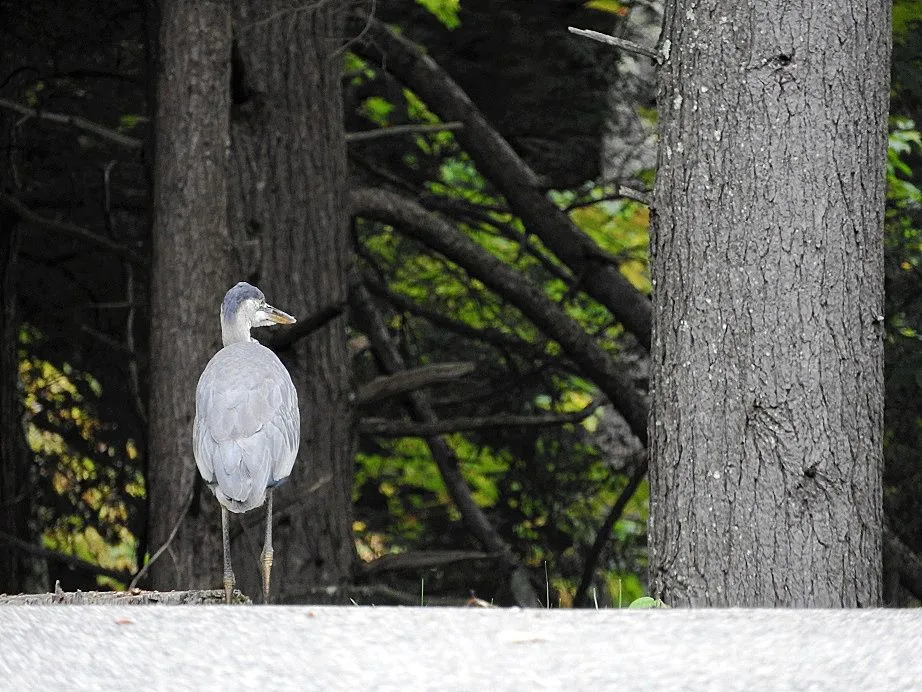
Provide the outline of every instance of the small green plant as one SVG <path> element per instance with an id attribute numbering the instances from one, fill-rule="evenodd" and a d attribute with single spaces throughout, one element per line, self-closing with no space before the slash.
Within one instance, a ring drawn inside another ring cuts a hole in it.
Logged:
<path id="1" fill-rule="evenodd" d="M 635 609 L 671 608 L 660 599 L 655 599 L 649 596 L 644 596 L 639 598 L 638 598 L 629 604 L 628 608 Z"/>

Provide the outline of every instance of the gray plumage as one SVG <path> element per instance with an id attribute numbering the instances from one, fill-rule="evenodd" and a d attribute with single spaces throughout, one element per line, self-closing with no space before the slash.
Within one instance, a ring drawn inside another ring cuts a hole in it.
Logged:
<path id="1" fill-rule="evenodd" d="M 264 504 L 266 489 L 289 477 L 299 444 L 299 424 L 297 395 L 288 372 L 274 353 L 257 342 L 240 342 L 227 345 L 211 359 L 201 376 L 196 393 L 196 415 L 194 423 L 194 454 L 199 471 L 221 504 L 234 513 L 242 513 Z"/>
<path id="2" fill-rule="evenodd" d="M 267 503 L 266 541 L 262 556 L 264 596 L 268 600 L 269 577 L 272 561 L 271 531 L 272 511 L 272 488 L 290 475 L 298 449 L 300 428 L 297 394 L 288 371 L 274 353 L 251 338 L 251 327 L 294 323 L 293 317 L 267 304 L 263 293 L 252 285 L 240 282 L 226 293 L 220 313 L 223 348 L 212 357 L 200 377 L 196 391 L 196 411 L 193 426 L 193 450 L 198 470 L 222 506 L 222 526 L 224 537 L 224 579 L 227 599 L 230 603 L 234 580 L 231 567 L 227 512 L 242 513 Z"/>

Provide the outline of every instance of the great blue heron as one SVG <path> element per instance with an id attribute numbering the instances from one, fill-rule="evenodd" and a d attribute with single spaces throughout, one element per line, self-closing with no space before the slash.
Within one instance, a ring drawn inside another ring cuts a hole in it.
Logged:
<path id="1" fill-rule="evenodd" d="M 272 489 L 290 474 L 298 450 L 300 421 L 296 391 L 288 371 L 273 352 L 251 338 L 251 327 L 295 323 L 295 318 L 267 304 L 263 292 L 248 283 L 239 282 L 225 294 L 220 315 L 223 346 L 210 360 L 199 379 L 196 391 L 196 411 L 193 428 L 193 448 L 197 467 L 221 505 L 224 563 L 224 585 L 227 603 L 231 602 L 235 581 L 231 563 L 228 512 L 242 513 L 267 503 L 265 543 L 261 554 L 264 602 L 268 602 L 272 556 Z"/>

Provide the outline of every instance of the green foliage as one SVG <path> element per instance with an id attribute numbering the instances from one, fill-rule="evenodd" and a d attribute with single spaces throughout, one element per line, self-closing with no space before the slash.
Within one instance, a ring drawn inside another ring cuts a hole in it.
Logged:
<path id="1" fill-rule="evenodd" d="M 905 41 L 908 37 L 913 25 L 917 24 L 922 18 L 922 0 L 895 0 L 892 9 L 892 19 L 894 39 L 897 42 Z"/>
<path id="2" fill-rule="evenodd" d="M 617 0 L 590 0 L 583 5 L 587 8 L 596 10 L 620 16 L 624 16 L 629 10 L 627 6 Z"/>
<path id="3" fill-rule="evenodd" d="M 381 96 L 371 96 L 362 103 L 361 110 L 362 114 L 372 122 L 381 127 L 386 127 L 389 123 L 388 119 L 395 106 Z"/>
<path id="4" fill-rule="evenodd" d="M 460 0 L 416 0 L 417 4 L 425 8 L 437 18 L 447 29 L 453 29 L 460 26 L 460 20 L 458 16 L 460 9 Z"/>
<path id="5" fill-rule="evenodd" d="M 137 539 L 129 527 L 145 492 L 138 451 L 133 440 L 119 440 L 95 414 L 95 403 L 103 394 L 101 384 L 88 373 L 78 371 L 67 363 L 55 363 L 30 354 L 43 337 L 33 328 L 27 326 L 21 331 L 19 377 L 22 390 L 27 443 L 33 459 L 34 509 L 45 547 L 110 569 L 129 572 L 135 569 Z M 99 586 L 119 586 L 109 577 L 98 577 Z"/>
<path id="6" fill-rule="evenodd" d="M 144 123 L 149 119 L 145 116 L 134 114 L 124 114 L 120 116 L 119 121 L 118 131 L 124 133 L 132 130 Z"/>
<path id="7" fill-rule="evenodd" d="M 358 221 L 355 228 L 362 268 L 395 296 L 418 307 L 420 312 L 383 304 L 389 311 L 389 327 L 406 355 L 419 362 L 474 361 L 477 377 L 445 391 L 432 392 L 442 417 L 576 412 L 589 407 L 600 394 L 592 382 L 574 373 L 555 343 L 547 341 L 523 315 L 462 269 L 386 224 Z M 514 549 L 539 574 L 547 564 L 555 602 L 569 607 L 580 577 L 584 553 L 625 482 L 595 441 L 594 434 L 611 424 L 601 408 L 580 423 L 548 428 L 495 428 L 445 437 L 475 498 Z M 451 204 L 445 213 L 463 234 L 544 292 L 617 357 L 622 331 L 607 310 L 573 286 L 573 277 L 523 226 L 457 143 L 451 131 L 415 135 L 389 160 L 402 162 L 399 173 L 427 191 L 429 199 Z M 449 498 L 426 444 L 417 438 L 363 440 L 358 455 L 355 494 L 357 544 L 363 559 L 414 549 L 474 546 Z M 646 255 L 649 219 L 646 207 L 630 201 L 609 199 L 605 189 L 590 185 L 578 191 L 559 190 L 551 194 L 562 208 L 572 207 L 571 218 L 599 244 L 641 290 L 649 290 Z M 601 600 L 606 606 L 642 595 L 647 493 L 646 484 L 630 503 L 613 533 L 619 559 L 604 562 Z M 400 102 L 364 99 L 359 114 L 382 127 L 407 121 L 391 119 L 398 114 L 409 122 L 432 124 L 439 120 L 417 96 L 404 88 Z M 485 331 L 500 335 L 511 344 L 506 349 L 470 336 Z M 459 326 L 452 331 L 426 317 L 432 312 Z M 376 374 L 373 361 L 359 364 L 359 373 Z M 399 418 L 404 412 L 396 405 L 384 413 Z"/>
<path id="8" fill-rule="evenodd" d="M 670 608 L 662 600 L 653 598 L 648 596 L 638 598 L 629 604 L 628 608 L 636 609 Z"/>
<path id="9" fill-rule="evenodd" d="M 886 423 L 884 445 L 886 464 L 884 495 L 888 515 L 901 536 L 916 550 L 922 549 L 922 521 L 917 509 L 922 494 L 922 472 L 918 464 L 918 451 L 922 446 L 922 419 L 918 415 L 918 402 L 922 396 L 922 247 L 922 195 L 918 186 L 920 181 L 919 166 L 922 143 L 914 122 L 905 118 L 893 117 L 891 121 L 888 155 L 887 202 L 885 246 L 886 274 L 886 337 L 885 341 Z"/>

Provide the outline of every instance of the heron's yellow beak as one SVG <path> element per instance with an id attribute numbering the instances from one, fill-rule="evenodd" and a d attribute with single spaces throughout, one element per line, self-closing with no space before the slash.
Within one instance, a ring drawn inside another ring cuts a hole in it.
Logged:
<path id="1" fill-rule="evenodd" d="M 296 322 L 296 318 L 268 304 L 263 308 L 269 320 L 278 324 L 292 324 Z"/>

